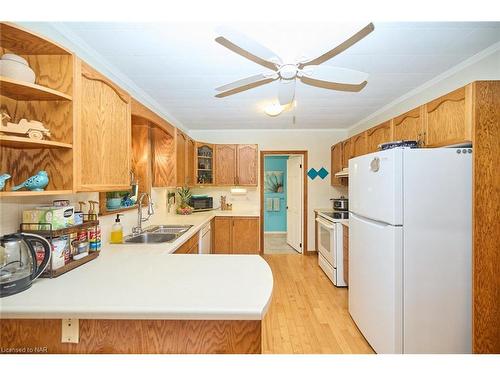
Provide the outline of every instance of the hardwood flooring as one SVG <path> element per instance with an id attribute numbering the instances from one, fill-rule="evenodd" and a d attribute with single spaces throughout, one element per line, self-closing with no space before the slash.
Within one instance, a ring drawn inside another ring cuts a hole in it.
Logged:
<path id="1" fill-rule="evenodd" d="M 346 353 L 361 354 L 374 353 L 371 348 L 355 325 L 347 310 L 347 288 L 336 288 L 327 278 L 318 265 L 317 255 L 303 256 L 280 254 L 263 256 L 272 269 L 274 277 L 274 283 L 273 299 L 267 314 L 262 322 L 262 354 L 339 354 Z"/>

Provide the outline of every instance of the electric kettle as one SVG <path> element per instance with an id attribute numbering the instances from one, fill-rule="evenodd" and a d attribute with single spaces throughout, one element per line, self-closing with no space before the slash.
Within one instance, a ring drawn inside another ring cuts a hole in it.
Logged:
<path id="1" fill-rule="evenodd" d="M 29 288 L 34 280 L 38 278 L 48 265 L 51 257 L 51 245 L 45 238 L 34 234 L 18 233 L 0 236 L 0 298 L 18 293 Z M 42 260 L 38 265 L 37 252 L 39 253 L 38 257 Z M 43 249 L 43 259 L 40 257 Z"/>

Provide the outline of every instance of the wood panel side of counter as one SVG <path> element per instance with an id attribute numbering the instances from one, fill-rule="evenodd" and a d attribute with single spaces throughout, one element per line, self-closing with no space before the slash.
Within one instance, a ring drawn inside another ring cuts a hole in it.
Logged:
<path id="1" fill-rule="evenodd" d="M 474 83 L 474 131 L 473 138 L 474 152 L 473 179 L 474 183 L 473 198 L 473 333 L 473 352 L 483 354 L 500 353 L 500 223 L 499 219 L 500 203 L 500 175 L 499 171 L 500 155 L 500 81 L 480 81 Z"/>
<path id="2" fill-rule="evenodd" d="M 14 354 L 16 349 L 20 349 L 20 353 L 36 354 L 36 350 L 52 354 L 187 354 L 261 354 L 261 320 L 255 320 L 142 320 L 79 320 L 79 344 L 61 343 L 61 336 L 62 324 L 60 319 L 0 319 L 0 353 L 9 354 Z"/>

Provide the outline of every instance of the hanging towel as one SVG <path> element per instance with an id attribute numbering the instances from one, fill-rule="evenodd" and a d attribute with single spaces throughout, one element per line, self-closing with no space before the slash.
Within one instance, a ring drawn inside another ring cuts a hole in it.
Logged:
<path id="1" fill-rule="evenodd" d="M 276 211 L 280 211 L 280 198 L 273 198 L 273 210 Z"/>
<path id="2" fill-rule="evenodd" d="M 273 211 L 273 199 L 271 198 L 266 198 L 266 211 Z"/>

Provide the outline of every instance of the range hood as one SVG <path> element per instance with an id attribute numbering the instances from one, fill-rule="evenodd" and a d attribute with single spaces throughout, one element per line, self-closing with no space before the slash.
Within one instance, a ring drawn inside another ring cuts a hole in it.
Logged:
<path id="1" fill-rule="evenodd" d="M 344 168 L 339 172 L 338 172 L 333 176 L 340 178 L 347 178 L 349 177 L 349 173 L 348 168 Z"/>

